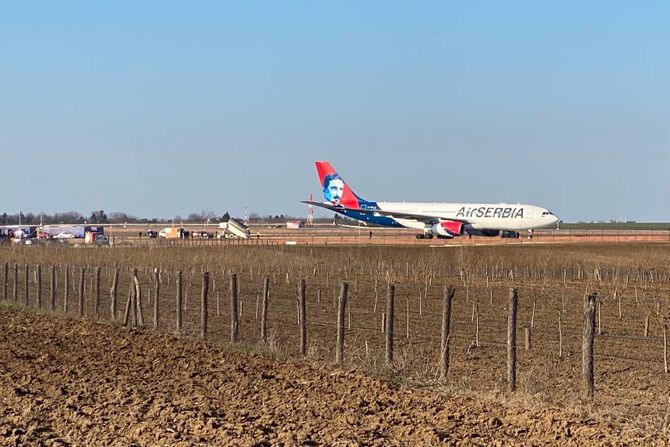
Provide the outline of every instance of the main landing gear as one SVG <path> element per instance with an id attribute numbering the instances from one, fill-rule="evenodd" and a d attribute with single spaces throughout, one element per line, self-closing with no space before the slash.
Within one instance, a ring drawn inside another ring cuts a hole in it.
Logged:
<path id="1" fill-rule="evenodd" d="M 423 233 L 419 234 L 416 234 L 416 238 L 419 239 L 431 239 L 433 238 L 433 234 L 429 233 Z"/>

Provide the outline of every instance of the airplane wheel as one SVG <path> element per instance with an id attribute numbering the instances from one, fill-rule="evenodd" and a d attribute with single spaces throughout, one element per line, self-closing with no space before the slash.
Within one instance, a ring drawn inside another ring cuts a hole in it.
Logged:
<path id="1" fill-rule="evenodd" d="M 426 234 L 425 237 L 427 239 L 432 239 L 433 237 L 433 235 L 431 234 Z"/>
<path id="2" fill-rule="evenodd" d="M 424 239 L 425 235 L 424 237 L 424 234 L 416 234 L 416 239 Z"/>

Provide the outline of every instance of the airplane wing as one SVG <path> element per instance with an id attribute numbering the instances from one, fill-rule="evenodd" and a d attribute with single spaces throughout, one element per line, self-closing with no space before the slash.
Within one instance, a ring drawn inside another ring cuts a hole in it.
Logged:
<path id="1" fill-rule="evenodd" d="M 339 205 L 335 205 L 328 203 L 312 201 L 300 201 L 309 205 L 318 206 L 336 212 L 341 212 L 348 211 L 377 216 L 387 216 L 393 218 L 414 220 L 426 223 L 431 225 L 446 220 L 467 223 L 469 222 L 465 219 L 450 218 L 446 219 L 439 216 L 433 216 L 409 213 L 390 211 L 355 208 L 350 208 Z"/>

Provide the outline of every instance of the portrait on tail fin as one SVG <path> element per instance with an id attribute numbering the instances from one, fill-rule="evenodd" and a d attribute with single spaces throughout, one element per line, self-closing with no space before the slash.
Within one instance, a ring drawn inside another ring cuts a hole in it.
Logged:
<path id="1" fill-rule="evenodd" d="M 317 161 L 315 163 L 322 188 L 325 201 L 336 206 L 342 206 L 350 208 L 358 208 L 364 200 L 358 197 L 344 180 L 337 172 L 329 162 L 325 161 Z"/>
<path id="2" fill-rule="evenodd" d="M 332 173 L 325 176 L 323 182 L 322 186 L 325 200 L 335 205 L 339 204 L 343 194 L 344 190 L 344 182 L 341 178 L 338 173 Z"/>

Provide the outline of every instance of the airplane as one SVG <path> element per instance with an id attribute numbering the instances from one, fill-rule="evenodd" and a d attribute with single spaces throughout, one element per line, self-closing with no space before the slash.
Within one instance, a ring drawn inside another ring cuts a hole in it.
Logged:
<path id="1" fill-rule="evenodd" d="M 301 202 L 327 209 L 359 221 L 380 226 L 415 229 L 422 231 L 415 236 L 419 239 L 445 238 L 450 239 L 462 235 L 496 237 L 503 231 L 517 232 L 521 230 L 528 230 L 557 227 L 559 220 L 549 209 L 529 204 L 445 203 L 389 202 L 374 202 L 363 199 L 357 195 L 327 161 L 316 161 L 315 163 L 320 183 L 323 189 L 325 202 L 307 200 Z"/>

